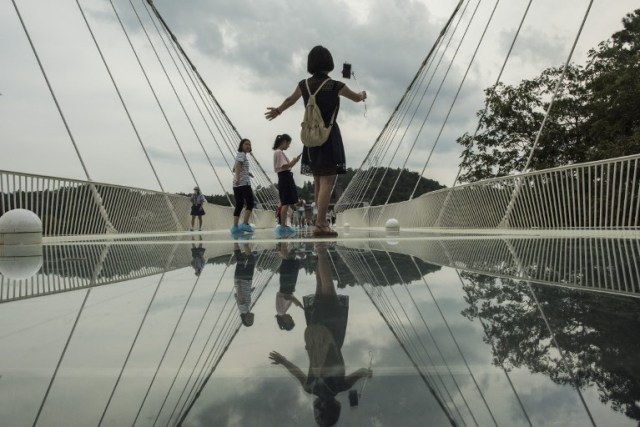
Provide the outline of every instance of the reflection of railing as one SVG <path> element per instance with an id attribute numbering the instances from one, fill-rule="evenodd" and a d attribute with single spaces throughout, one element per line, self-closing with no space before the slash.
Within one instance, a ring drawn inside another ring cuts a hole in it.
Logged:
<path id="1" fill-rule="evenodd" d="M 123 243 L 106 250 L 107 245 L 97 245 L 89 250 L 69 250 L 59 247 L 50 252 L 58 257 L 50 267 L 67 270 L 62 257 L 90 258 L 94 261 L 105 261 L 103 267 L 69 269 L 68 274 L 91 275 L 96 271 L 123 278 L 129 269 L 130 278 L 156 273 L 154 278 L 140 282 L 144 284 L 135 298 L 128 298 L 128 287 L 114 287 L 110 298 L 106 298 L 91 287 L 78 291 L 75 296 L 60 297 L 54 305 L 64 313 L 61 317 L 71 317 L 78 298 L 84 296 L 71 329 L 67 322 L 47 316 L 45 321 L 34 321 L 34 308 L 41 305 L 22 301 L 27 307 L 15 312 L 8 330 L 23 334 L 30 329 L 33 334 L 28 337 L 47 335 L 48 340 L 14 340 L 2 349 L 20 354 L 37 345 L 36 359 L 22 358 L 16 361 L 17 371 L 28 371 L 34 359 L 43 372 L 42 381 L 31 382 L 19 374 L 11 376 L 11 383 L 20 385 L 12 396 L 2 401 L 5 408 L 23 405 L 25 410 L 12 412 L 3 425 L 30 425 L 40 418 L 45 424 L 56 423 L 56 414 L 68 411 L 68 401 L 83 409 L 74 414 L 74 423 L 78 425 L 135 425 L 139 415 L 142 424 L 175 425 L 186 415 L 231 345 L 242 324 L 233 291 L 234 262 L 232 241 L 228 245 L 207 246 L 207 255 L 221 254 L 216 267 L 207 266 L 199 276 L 187 271 L 169 275 L 164 273 L 176 266 L 186 266 L 191 256 L 189 244 L 141 245 L 133 250 Z M 255 305 L 270 282 L 280 261 L 280 255 L 272 250 L 259 250 L 254 253 L 255 271 L 251 283 L 251 306 Z M 84 368 L 86 359 L 103 367 L 105 381 L 98 381 L 92 385 L 92 393 L 86 393 L 85 388 L 69 380 L 69 374 Z M 101 318 L 108 327 L 123 326 L 114 334 L 103 334 L 103 324 L 86 315 L 91 306 L 100 306 L 106 316 Z M 109 263 L 110 257 L 128 258 L 135 257 L 131 264 Z M 100 344 L 77 333 L 81 329 L 90 336 L 98 337 Z M 58 339 L 64 342 L 66 337 L 66 346 L 50 345 Z M 138 276 L 134 269 L 144 270 Z M 109 346 L 109 351 L 102 350 L 105 345 Z"/>
<path id="2" fill-rule="evenodd" d="M 572 238 L 462 238 L 436 240 L 404 240 L 401 245 L 389 245 L 383 241 L 344 241 L 342 246 L 358 250 L 360 259 L 372 273 L 368 281 L 373 287 L 414 282 L 417 276 L 437 271 L 439 266 L 446 266 L 469 272 L 594 291 L 640 296 L 640 239 Z M 188 267 L 192 260 L 191 245 L 185 242 L 168 244 L 120 244 L 116 242 L 84 245 L 44 246 L 42 271 L 30 278 L 21 280 L 11 279 L 0 275 L 0 303 L 123 281 L 158 274 L 164 271 Z M 207 260 L 232 252 L 232 242 L 203 243 Z M 337 262 L 338 275 L 348 282 L 353 266 Z"/>
<path id="3" fill-rule="evenodd" d="M 0 215 L 9 210 L 19 208 L 31 210 L 39 216 L 43 223 L 44 236 L 100 234 L 111 232 L 125 233 L 163 232 L 188 230 L 190 225 L 190 201 L 187 197 L 143 189 L 77 180 L 19 173 L 4 171 L 0 171 Z M 209 230 L 229 228 L 232 224 L 232 208 L 210 204 L 205 206 L 206 213 L 203 217 L 203 229 Z M 254 214 L 256 223 L 264 226 L 272 224 L 272 213 L 256 210 Z"/>
<path id="4" fill-rule="evenodd" d="M 638 228 L 640 218 L 640 176 L 638 169 L 640 154 L 602 161 L 560 167 L 513 176 L 490 179 L 431 192 L 409 201 L 381 206 L 353 209 L 340 213 L 338 219 L 339 223 L 347 222 L 353 226 L 383 226 L 388 218 L 397 218 L 403 226 L 416 227 L 477 228 L 518 228 L 607 229 Z"/>
<path id="5" fill-rule="evenodd" d="M 636 296 L 640 296 L 640 239 L 572 238 L 489 238 L 459 239 L 447 240 L 411 240 L 403 241 L 402 245 L 390 246 L 383 241 L 356 243 L 347 242 L 343 244 L 354 247 L 366 244 L 366 250 L 400 251 L 414 256 L 426 262 L 491 276 L 495 276 L 588 290 Z"/>
<path id="6" fill-rule="evenodd" d="M 81 289 L 156 275 L 166 271 L 189 267 L 192 260 L 191 245 L 184 242 L 168 244 L 139 244 L 107 243 L 80 245 L 43 246 L 42 269 L 32 277 L 19 280 L 6 277 L 0 274 L 0 303 Z M 231 242 L 224 244 L 203 244 L 206 260 L 231 253 L 233 249 Z M 200 240 L 193 243 L 201 244 Z"/>

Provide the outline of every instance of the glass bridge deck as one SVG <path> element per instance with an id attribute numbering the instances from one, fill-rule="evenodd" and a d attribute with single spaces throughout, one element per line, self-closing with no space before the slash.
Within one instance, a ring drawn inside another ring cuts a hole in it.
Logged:
<path id="1" fill-rule="evenodd" d="M 289 239 L 275 240 L 272 231 L 258 231 L 253 238 L 216 233 L 169 235 L 115 240 L 51 241 L 43 246 L 42 257 L 0 260 L 0 424 L 6 426 L 300 426 L 304 425 L 385 426 L 636 426 L 640 417 L 640 331 L 639 247 L 637 238 L 501 236 L 461 236 L 403 233 L 398 235 L 356 230 L 335 241 L 312 239 L 303 232 Z"/>

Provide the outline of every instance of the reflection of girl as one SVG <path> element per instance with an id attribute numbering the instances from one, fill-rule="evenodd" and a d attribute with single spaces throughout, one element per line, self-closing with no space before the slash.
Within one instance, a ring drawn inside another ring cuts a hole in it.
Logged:
<path id="1" fill-rule="evenodd" d="M 338 422 L 341 405 L 335 398 L 338 393 L 348 390 L 361 378 L 371 377 L 371 369 L 362 368 L 346 376 L 345 365 L 341 350 L 345 336 L 348 313 L 348 297 L 336 294 L 331 275 L 331 270 L 326 245 L 316 245 L 317 256 L 316 277 L 317 283 L 315 295 L 305 296 L 303 300 L 307 327 L 305 331 L 305 346 L 309 359 L 309 369 L 306 376 L 296 365 L 274 350 L 268 355 L 274 365 L 281 364 L 296 378 L 307 392 L 316 396 L 314 403 L 314 416 L 319 426 L 331 426 Z"/>
<path id="2" fill-rule="evenodd" d="M 200 275 L 204 267 L 205 263 L 204 254 L 206 249 L 202 247 L 202 242 L 197 245 L 194 243 L 192 243 L 191 253 L 192 255 L 192 259 L 191 266 L 194 268 L 196 277 Z"/>
<path id="3" fill-rule="evenodd" d="M 248 327 L 253 325 L 254 315 L 250 312 L 251 306 L 251 301 L 252 283 L 255 266 L 255 261 L 251 250 L 248 244 L 244 243 L 244 251 L 241 251 L 239 246 L 236 242 L 234 250 L 234 254 L 236 259 L 236 266 L 234 275 L 235 297 L 238 308 L 243 325 Z"/>
<path id="4" fill-rule="evenodd" d="M 280 243 L 278 247 L 282 260 L 279 270 L 280 284 L 279 290 L 276 294 L 276 320 L 280 329 L 288 331 L 293 329 L 295 324 L 291 315 L 287 313 L 292 304 L 302 308 L 302 305 L 294 295 L 300 265 L 294 254 L 290 253 L 288 249 L 288 244 L 284 243 Z"/>

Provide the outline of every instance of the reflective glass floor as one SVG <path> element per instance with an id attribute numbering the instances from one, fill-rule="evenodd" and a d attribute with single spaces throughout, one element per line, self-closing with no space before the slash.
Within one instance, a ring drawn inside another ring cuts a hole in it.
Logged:
<path id="1" fill-rule="evenodd" d="M 354 231 L 334 241 L 313 239 L 304 233 L 278 241 L 270 230 L 232 238 L 222 233 L 186 234 L 108 241 L 73 241 L 45 244 L 41 256 L 0 258 L 0 426 L 304 426 L 321 425 L 372 426 L 637 426 L 640 419 L 640 240 L 633 238 L 502 236 L 462 236 Z"/>

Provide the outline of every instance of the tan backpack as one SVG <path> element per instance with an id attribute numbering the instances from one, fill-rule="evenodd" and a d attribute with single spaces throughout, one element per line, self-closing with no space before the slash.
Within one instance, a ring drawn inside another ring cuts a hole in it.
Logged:
<path id="1" fill-rule="evenodd" d="M 301 140 L 304 146 L 309 147 L 315 147 L 323 145 L 328 139 L 332 128 L 335 116 L 335 111 L 328 126 L 325 125 L 320 109 L 317 105 L 315 100 L 315 96 L 330 79 L 328 78 L 320 84 L 315 93 L 311 93 L 307 79 L 305 82 L 306 88 L 309 94 L 309 98 L 305 108 L 305 112 L 301 126 Z"/>

